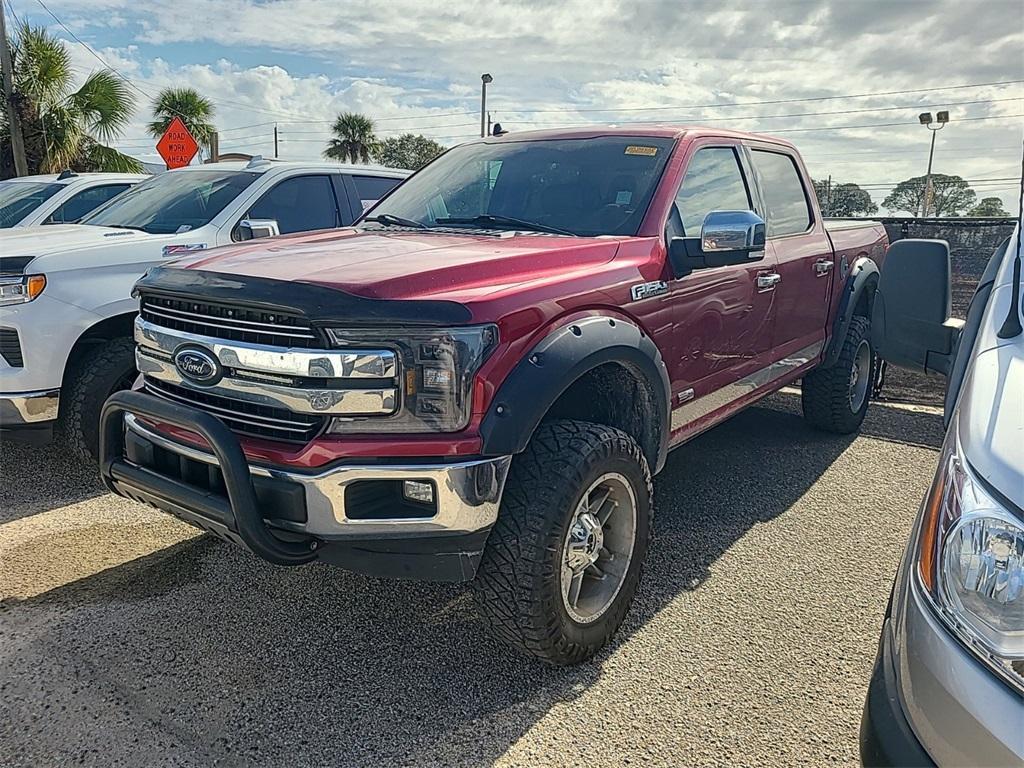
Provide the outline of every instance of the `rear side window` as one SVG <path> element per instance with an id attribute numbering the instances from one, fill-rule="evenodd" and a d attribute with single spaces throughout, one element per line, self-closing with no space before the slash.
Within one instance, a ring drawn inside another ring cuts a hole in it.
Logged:
<path id="1" fill-rule="evenodd" d="M 767 237 L 774 237 L 806 232 L 811 224 L 811 215 L 806 193 L 801 177 L 793 158 L 784 154 L 760 150 L 753 150 L 754 164 L 759 175 L 767 209 Z"/>
<path id="2" fill-rule="evenodd" d="M 58 207 L 48 218 L 44 224 L 74 223 L 112 198 L 129 188 L 130 184 L 112 184 L 90 188 L 74 195 Z"/>
<path id="3" fill-rule="evenodd" d="M 383 197 L 395 187 L 403 179 L 397 178 L 376 177 L 368 176 L 352 176 L 361 205 L 361 210 L 364 211 Z"/>
<path id="4" fill-rule="evenodd" d="M 712 211 L 729 210 L 750 210 L 751 202 L 735 151 L 731 148 L 705 148 L 697 151 L 688 164 L 685 176 L 675 199 L 675 206 L 681 220 L 684 236 L 699 236 L 705 216 Z"/>
<path id="5" fill-rule="evenodd" d="M 310 175 L 290 178 L 278 183 L 266 193 L 250 208 L 248 217 L 254 219 L 275 219 L 282 234 L 340 227 L 340 219 L 332 185 L 328 175 Z"/>

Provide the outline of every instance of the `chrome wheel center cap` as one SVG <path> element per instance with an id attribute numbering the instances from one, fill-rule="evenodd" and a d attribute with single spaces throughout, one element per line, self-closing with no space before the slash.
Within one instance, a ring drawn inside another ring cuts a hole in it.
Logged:
<path id="1" fill-rule="evenodd" d="M 589 512 L 584 512 L 577 517 L 570 531 L 568 546 L 568 566 L 574 571 L 579 571 L 595 563 L 598 559 L 603 546 L 604 538 L 601 524 L 595 515 Z"/>

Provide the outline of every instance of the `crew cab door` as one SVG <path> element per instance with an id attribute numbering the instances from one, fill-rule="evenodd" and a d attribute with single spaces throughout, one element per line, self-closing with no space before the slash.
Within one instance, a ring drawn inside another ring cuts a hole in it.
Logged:
<path id="1" fill-rule="evenodd" d="M 745 263 L 700 269 L 670 283 L 675 319 L 675 359 L 670 366 L 675 404 L 697 401 L 770 364 L 774 294 L 758 280 L 776 272 L 771 250 L 766 250 L 764 258 Z M 667 224 L 667 237 L 699 236 L 705 216 L 712 211 L 756 209 L 755 198 L 746 159 L 740 146 L 717 140 L 699 146 L 690 157 Z M 703 415 L 702 408 L 686 410 Z"/>
<path id="2" fill-rule="evenodd" d="M 340 208 L 331 174 L 325 173 L 311 173 L 287 177 L 275 182 L 234 222 L 231 232 L 231 240 L 239 240 L 238 225 L 242 219 L 271 219 L 277 221 L 280 234 L 285 234 L 335 228 L 352 219 L 345 199 L 344 206 Z"/>
<path id="3" fill-rule="evenodd" d="M 824 344 L 834 269 L 834 253 L 822 221 L 811 201 L 812 190 L 808 188 L 805 174 L 796 155 L 782 146 L 750 146 L 750 155 L 766 210 L 767 243 L 774 256 L 778 281 L 774 287 L 775 313 L 772 336 L 773 358 L 779 360 L 795 357 L 813 357 L 820 353 Z"/>

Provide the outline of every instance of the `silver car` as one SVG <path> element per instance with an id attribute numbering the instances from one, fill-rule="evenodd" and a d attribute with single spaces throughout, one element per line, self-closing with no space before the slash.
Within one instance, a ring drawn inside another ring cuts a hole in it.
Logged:
<path id="1" fill-rule="evenodd" d="M 873 310 L 873 340 L 881 357 L 894 364 L 947 375 L 946 435 L 933 485 L 923 502 L 890 597 L 861 726 L 861 755 L 864 765 L 1024 766 L 1024 343 L 1019 225 L 1015 234 L 996 251 L 986 269 L 964 322 L 950 320 L 950 262 L 947 244 L 941 241 L 905 240 L 893 244 L 887 257 Z"/>

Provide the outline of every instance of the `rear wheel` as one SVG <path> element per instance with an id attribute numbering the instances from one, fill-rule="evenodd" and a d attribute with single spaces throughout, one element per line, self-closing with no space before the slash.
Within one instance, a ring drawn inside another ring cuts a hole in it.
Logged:
<path id="1" fill-rule="evenodd" d="M 866 317 L 854 316 L 851 321 L 837 362 L 829 368 L 815 370 L 804 377 L 802 384 L 802 405 L 804 415 L 808 422 L 819 429 L 841 434 L 849 434 L 859 429 L 865 417 L 870 397 L 874 371 L 874 355 L 870 342 L 870 322 Z"/>
<path id="2" fill-rule="evenodd" d="M 626 614 L 638 584 L 650 534 L 652 493 L 649 469 L 640 448 L 632 438 L 618 429 L 585 422 L 557 420 L 541 424 L 526 451 L 515 458 L 504 494 L 501 511 L 487 544 L 473 589 L 480 612 L 496 636 L 518 648 L 551 663 L 564 665 L 580 662 L 597 652 L 615 633 Z"/>

